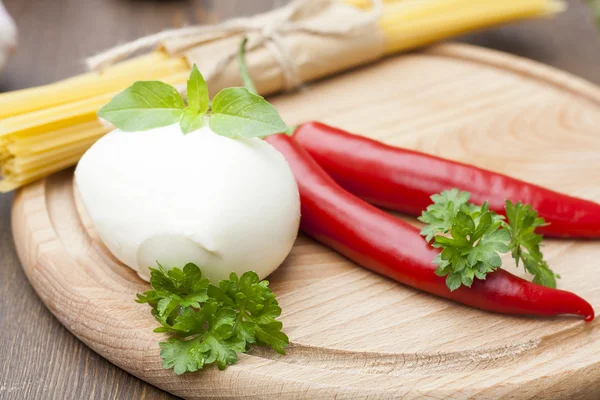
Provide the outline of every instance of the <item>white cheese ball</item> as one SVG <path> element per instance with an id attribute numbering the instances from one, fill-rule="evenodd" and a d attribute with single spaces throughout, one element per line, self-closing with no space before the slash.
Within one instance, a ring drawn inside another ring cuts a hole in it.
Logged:
<path id="1" fill-rule="evenodd" d="M 149 266 L 156 267 L 157 262 L 167 268 L 182 267 L 189 262 L 197 264 L 212 282 L 227 278 L 232 271 L 241 274 L 250 270 L 256 271 L 262 279 L 276 269 L 289 253 L 297 235 L 300 215 L 300 203 L 297 185 L 290 169 L 282 155 L 267 143 L 259 139 L 232 139 L 216 134 L 207 126 L 184 136 L 177 124 L 142 132 L 126 132 L 115 130 L 99 140 L 82 157 L 75 172 L 76 183 L 83 205 L 105 245 L 121 262 L 137 271 L 141 279 L 150 280 Z"/>

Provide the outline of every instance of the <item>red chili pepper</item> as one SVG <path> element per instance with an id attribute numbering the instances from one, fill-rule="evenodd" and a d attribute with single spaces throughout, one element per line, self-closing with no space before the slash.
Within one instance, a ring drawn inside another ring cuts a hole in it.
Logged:
<path id="1" fill-rule="evenodd" d="M 550 225 L 539 228 L 539 232 L 547 236 L 590 238 L 600 237 L 600 204 L 569 196 L 494 172 L 414 151 L 394 147 L 316 122 L 311 122 L 299 126 L 294 133 L 295 140 L 345 189 L 369 202 L 379 206 L 413 215 L 419 215 L 431 202 L 430 196 L 445 190 L 456 188 L 471 193 L 471 201 L 479 205 L 488 200 L 491 211 L 505 215 L 505 200 L 518 201 L 531 205 Z"/>
<path id="2" fill-rule="evenodd" d="M 577 314 L 585 317 L 586 322 L 594 319 L 594 312 L 590 304 L 573 293 L 549 288 L 529 282 L 501 269 L 487 275 L 487 280 L 476 280 L 471 288 L 463 287 L 451 292 L 447 287 L 444 279 L 435 274 L 435 266 L 432 262 L 437 253 L 420 235 L 418 229 L 386 213 L 362 200 L 340 187 L 294 139 L 285 135 L 274 135 L 265 139 L 286 157 L 298 183 L 301 200 L 301 231 L 330 247 L 366 268 L 410 286 L 481 309 L 503 313 L 548 316 L 563 314 Z"/>

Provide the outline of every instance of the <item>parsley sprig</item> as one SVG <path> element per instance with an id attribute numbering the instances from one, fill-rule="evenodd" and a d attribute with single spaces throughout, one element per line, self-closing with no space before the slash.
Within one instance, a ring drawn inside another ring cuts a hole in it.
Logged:
<path id="1" fill-rule="evenodd" d="M 172 336 L 165 342 L 160 343 L 163 366 L 174 370 L 178 374 L 200 370 L 206 365 L 216 364 L 220 370 L 237 361 L 237 354 L 247 351 L 251 344 L 271 347 L 279 353 L 284 354 L 284 349 L 289 345 L 289 339 L 282 331 L 282 323 L 276 319 L 282 312 L 267 280 L 260 281 L 256 272 L 246 272 L 240 278 L 233 272 L 228 280 L 222 280 L 216 287 L 203 277 L 200 268 L 189 262 L 183 269 L 173 268 L 167 271 L 161 266 L 151 269 L 151 281 L 152 290 L 138 294 L 136 302 L 147 303 L 152 307 L 152 313 L 161 326 L 154 331 L 167 333 Z"/>
<path id="2" fill-rule="evenodd" d="M 234 138 L 247 137 L 263 137 L 288 131 L 287 126 L 275 108 L 262 97 L 245 88 L 237 87 L 223 89 L 210 102 L 208 88 L 204 78 L 194 64 L 187 85 L 187 105 L 177 90 L 171 85 L 158 81 L 139 81 L 115 96 L 110 102 L 100 109 L 98 116 L 110 122 L 123 131 L 143 131 L 179 123 L 183 133 L 189 133 L 202 127 L 207 123 L 216 134 Z"/>
<path id="3" fill-rule="evenodd" d="M 485 279 L 487 274 L 493 272 L 503 264 L 500 254 L 510 252 L 517 265 L 522 262 L 526 271 L 532 274 L 534 282 L 550 287 L 556 287 L 556 280 L 559 276 L 553 273 L 544 259 L 540 247 L 542 236 L 535 233 L 535 229 L 546 224 L 530 206 L 519 202 L 515 204 L 507 200 L 506 205 L 507 220 L 489 209 L 487 202 L 480 206 L 469 202 L 470 193 L 453 189 L 432 196 L 433 203 L 422 214 L 418 219 L 426 224 L 420 232 L 432 246 L 442 250 L 434 260 L 437 265 L 436 274 L 446 277 L 446 283 L 450 290 L 454 290 L 463 285 L 470 287 L 475 279 Z"/>
<path id="4" fill-rule="evenodd" d="M 544 259 L 540 248 L 543 237 L 535 232 L 536 228 L 546 225 L 545 220 L 539 217 L 537 212 L 529 205 L 525 205 L 521 203 L 512 204 L 509 200 L 506 203 L 506 212 L 508 223 L 504 225 L 510 233 L 511 239 L 509 246 L 512 255 L 518 267 L 521 260 L 525 269 L 534 276 L 533 282 L 554 288 L 556 287 L 556 279 L 561 277 L 552 271 Z"/>

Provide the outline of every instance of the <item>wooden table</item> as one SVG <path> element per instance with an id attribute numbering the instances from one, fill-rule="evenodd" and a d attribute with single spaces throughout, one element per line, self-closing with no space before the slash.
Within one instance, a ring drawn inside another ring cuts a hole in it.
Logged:
<path id="1" fill-rule="evenodd" d="M 20 28 L 20 43 L 18 52 L 0 78 L 0 91 L 12 90 L 46 83 L 83 71 L 82 58 L 117 43 L 166 28 L 192 23 L 204 23 L 217 21 L 234 16 L 263 11 L 286 2 L 274 0 L 192 0 L 172 1 L 162 0 L 4 0 L 9 11 L 15 18 Z M 0 399 L 153 399 L 174 398 L 115 367 L 87 348 L 58 323 L 37 297 L 25 277 L 15 252 L 10 229 L 10 213 L 11 195 L 1 195 L 0 200 L 0 350 L 3 359 L 0 368 Z M 465 37 L 460 40 L 525 56 L 563 69 L 600 84 L 600 37 L 594 27 L 591 14 L 578 0 L 572 0 L 569 11 L 554 20 L 525 22 Z"/>

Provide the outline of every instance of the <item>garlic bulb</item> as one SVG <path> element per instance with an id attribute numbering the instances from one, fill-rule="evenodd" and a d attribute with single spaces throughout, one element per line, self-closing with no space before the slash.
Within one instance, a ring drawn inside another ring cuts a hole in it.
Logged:
<path id="1" fill-rule="evenodd" d="M 184 136 L 177 124 L 142 132 L 126 132 L 115 130 L 99 140 L 82 157 L 75 172 L 76 184 L 84 206 L 106 246 L 123 263 L 136 270 L 142 279 L 149 280 L 149 266 L 156 266 L 157 262 L 166 267 L 181 266 L 189 262 L 195 262 L 213 282 L 226 278 L 232 271 L 241 274 L 249 270 L 256 271 L 262 279 L 278 267 L 291 250 L 298 232 L 300 205 L 297 184 L 284 157 L 267 143 L 258 139 L 232 139 L 216 134 L 207 126 Z"/>

